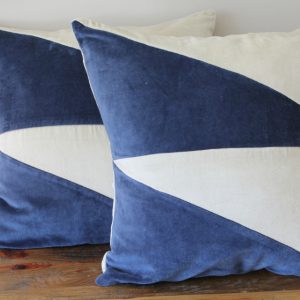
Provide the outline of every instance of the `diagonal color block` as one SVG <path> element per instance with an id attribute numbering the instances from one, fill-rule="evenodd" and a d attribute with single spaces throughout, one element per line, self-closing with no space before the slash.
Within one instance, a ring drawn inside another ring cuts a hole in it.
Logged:
<path id="1" fill-rule="evenodd" d="M 298 221 L 300 213 L 300 202 L 297 197 L 300 193 L 300 148 L 273 147 L 275 148 L 234 148 L 149 155 L 117 160 L 115 162 L 119 169 L 131 178 L 160 192 L 168 194 L 215 213 L 283 243 L 295 249 L 300 251 L 300 241 L 298 237 L 300 230 L 300 225 Z"/>
<path id="2" fill-rule="evenodd" d="M 300 146 L 300 105 L 286 96 L 262 84 L 247 77 L 201 61 L 152 47 L 147 46 L 113 34 L 102 32 L 98 44 L 93 36 L 101 31 L 89 29 L 88 36 L 90 51 L 85 52 L 85 58 L 94 92 L 98 96 L 99 104 L 110 138 L 114 158 L 169 152 L 223 148 L 246 147 Z M 90 63 L 92 53 L 104 53 L 103 57 L 97 57 L 97 63 Z M 114 53 L 107 52 L 111 47 L 110 43 L 119 45 L 114 47 Z M 111 68 L 119 61 L 119 57 L 123 57 L 117 68 Z M 113 116 L 117 106 L 118 122 Z M 104 99 L 109 99 L 109 104 L 103 105 Z M 126 55 L 127 49 L 131 49 L 131 55 Z"/>
<path id="3" fill-rule="evenodd" d="M 273 272 L 288 275 L 300 275 L 300 253 L 284 245 L 245 227 L 172 196 L 159 192 L 128 177 L 115 167 L 117 192 L 116 197 L 116 204 L 112 231 L 118 234 L 113 234 L 111 240 L 112 251 L 107 253 L 104 263 L 105 273 L 97 279 L 97 284 L 106 285 L 128 282 L 142 284 L 147 284 L 159 281 L 179 281 L 191 277 L 214 276 L 221 276 L 246 272 L 266 268 Z M 126 271 L 130 267 L 130 273 Z M 130 246 L 131 251 L 127 251 Z"/>
<path id="4" fill-rule="evenodd" d="M 109 240 L 111 221 L 112 202 L 109 198 L 73 183 L 37 169 L 31 167 L 11 158 L 0 152 L 0 160 L 2 173 L 0 171 L 0 209 L 1 213 L 0 234 L 0 248 L 24 248 L 68 246 L 79 244 L 92 244 L 102 243 Z M 14 183 L 14 189 L 6 189 L 12 182 Z"/>

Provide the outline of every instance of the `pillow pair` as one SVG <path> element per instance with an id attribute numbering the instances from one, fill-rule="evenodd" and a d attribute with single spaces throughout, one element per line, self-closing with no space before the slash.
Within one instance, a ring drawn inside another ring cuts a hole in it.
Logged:
<path id="1" fill-rule="evenodd" d="M 300 64 L 300 30 L 288 33 L 258 33 L 207 38 L 193 37 L 160 37 L 141 33 L 119 34 L 108 28 L 98 30 L 74 21 L 73 27 L 82 50 L 89 79 L 109 137 L 114 165 L 115 187 L 114 211 L 111 238 L 111 251 L 107 252 L 102 263 L 103 273 L 96 281 L 103 286 L 121 283 L 150 284 L 160 281 L 179 281 L 194 277 L 239 274 L 255 270 L 264 269 L 283 275 L 300 275 Z"/>
<path id="2" fill-rule="evenodd" d="M 111 223 L 113 190 L 112 186 L 113 176 L 109 142 L 82 63 L 82 57 L 72 30 L 62 30 L 54 32 L 44 32 L 3 28 L 0 32 L 0 206 L 0 248 L 23 248 L 61 246 L 90 243 L 109 243 Z M 204 11 L 178 20 L 147 27 L 116 27 L 114 32 L 125 33 L 144 32 L 142 34 L 211 36 L 216 18 L 214 12 Z"/>

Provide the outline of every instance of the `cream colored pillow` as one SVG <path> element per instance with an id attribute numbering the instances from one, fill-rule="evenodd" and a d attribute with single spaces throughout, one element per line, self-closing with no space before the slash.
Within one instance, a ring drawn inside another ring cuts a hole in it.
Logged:
<path id="1" fill-rule="evenodd" d="M 93 27 L 107 31 L 113 32 L 124 35 L 131 33 L 137 32 L 143 34 L 154 34 L 158 35 L 171 36 L 184 36 L 207 37 L 212 36 L 214 32 L 216 19 L 216 13 L 212 10 L 207 10 L 192 14 L 188 16 L 154 25 L 150 26 L 111 26 L 100 22 L 89 20 L 80 21 L 90 27 Z"/>
<path id="2" fill-rule="evenodd" d="M 91 27 L 96 27 L 96 28 L 110 31 L 126 35 L 127 33 L 138 34 L 138 33 L 145 34 L 152 34 L 170 36 L 200 36 L 205 37 L 212 36 L 214 31 L 216 18 L 216 13 L 210 9 L 192 14 L 188 16 L 157 24 L 149 26 L 112 26 L 104 25 L 103 23 L 89 20 L 81 21 Z M 50 40 L 70 47 L 79 48 L 77 42 L 71 29 L 63 29 L 55 31 L 48 31 L 34 30 L 20 29 L 4 27 L 0 27 L 0 30 L 30 35 Z"/>

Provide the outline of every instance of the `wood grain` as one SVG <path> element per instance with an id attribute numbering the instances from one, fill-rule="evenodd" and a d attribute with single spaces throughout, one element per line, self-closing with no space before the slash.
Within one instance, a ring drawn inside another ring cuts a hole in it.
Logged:
<path id="1" fill-rule="evenodd" d="M 300 300 L 300 278 L 289 276 L 284 277 L 261 271 L 239 276 L 217 277 L 194 279 L 178 283 L 163 283 L 146 286 L 139 286 L 127 285 L 101 288 L 94 285 L 95 277 L 99 275 L 101 258 L 109 246 L 80 246 L 82 247 L 56 248 L 29 250 L 0 250 L 0 299 L 73 299 L 139 299 L 144 300 L 153 299 L 157 300 L 164 299 L 181 300 L 185 299 L 229 300 L 251 300 L 255 299 L 266 300 Z"/>

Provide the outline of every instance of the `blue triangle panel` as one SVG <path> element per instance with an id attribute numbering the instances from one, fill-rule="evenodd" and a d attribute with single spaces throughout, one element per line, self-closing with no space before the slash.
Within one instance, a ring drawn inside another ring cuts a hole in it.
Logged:
<path id="1" fill-rule="evenodd" d="M 91 91 L 85 70 L 83 65 L 81 53 L 78 49 L 74 49 L 60 44 L 36 37 L 3 31 L 0 30 L 0 107 L 0 133 L 11 130 L 23 128 L 55 125 L 78 124 L 103 124 L 98 109 Z"/>
<path id="2" fill-rule="evenodd" d="M 11 158 L 0 152 L 0 163 L 1 167 L 0 180 L 0 248 L 13 248 L 17 249 L 64 246 L 68 246 L 82 244 L 89 244 L 108 243 L 110 238 L 110 232 L 112 209 L 112 200 L 100 194 L 68 181 L 37 169 L 31 167 Z"/>
<path id="3" fill-rule="evenodd" d="M 90 79 L 110 137 L 114 158 L 160 153 L 209 149 L 247 147 L 300 146 L 300 105 L 278 92 L 256 81 L 241 75 L 204 62 L 152 47 L 106 32 L 90 29 L 75 21 L 73 26 L 85 56 Z"/>
<path id="4" fill-rule="evenodd" d="M 115 213 L 112 230 L 111 250 L 106 257 L 107 269 L 96 281 L 101 285 L 109 285 L 121 283 L 149 284 L 160 281 L 179 281 L 194 277 L 211 276 L 221 276 L 231 274 L 240 274 L 261 269 L 265 269 L 279 274 L 300 276 L 300 253 L 285 245 L 231 221 L 174 197 L 157 191 L 133 180 L 115 167 L 116 177 L 116 192 Z"/>

